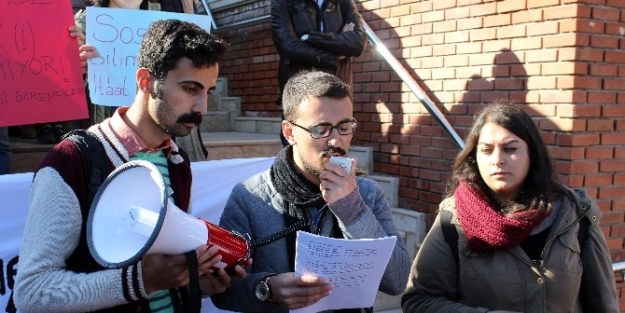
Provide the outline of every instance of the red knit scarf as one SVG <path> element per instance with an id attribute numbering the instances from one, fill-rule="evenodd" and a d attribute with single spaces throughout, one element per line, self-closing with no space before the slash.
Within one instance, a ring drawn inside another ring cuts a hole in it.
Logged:
<path id="1" fill-rule="evenodd" d="M 466 234 L 469 246 L 473 251 L 480 252 L 485 252 L 510 248 L 519 244 L 529 236 L 532 229 L 541 223 L 545 216 L 544 214 L 530 219 L 525 218 L 534 212 L 527 211 L 515 213 L 510 217 L 499 214 L 492 206 L 489 202 L 486 196 L 473 190 L 462 180 L 455 192 L 455 204 L 460 223 Z"/>

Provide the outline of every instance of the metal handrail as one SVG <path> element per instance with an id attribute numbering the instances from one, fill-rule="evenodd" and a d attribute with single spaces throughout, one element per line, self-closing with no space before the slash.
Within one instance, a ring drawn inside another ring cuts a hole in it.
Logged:
<path id="1" fill-rule="evenodd" d="M 439 123 L 448 134 L 457 146 L 462 149 L 464 148 L 464 142 L 456 132 L 440 110 L 433 103 L 427 96 L 408 72 L 402 65 L 390 52 L 383 43 L 366 22 L 363 22 L 366 34 L 371 43 L 391 67 L 399 76 L 400 78 L 418 98 L 428 111 Z M 270 20 L 270 15 L 266 15 L 234 23 L 219 27 L 214 27 L 215 32 L 221 32 L 242 27 L 263 23 Z M 210 15 L 210 9 L 204 0 L 202 2 L 208 15 Z"/>
<path id="2" fill-rule="evenodd" d="M 441 112 L 431 101 L 408 72 L 394 56 L 390 52 L 373 31 L 366 22 L 363 22 L 364 27 L 368 38 L 372 44 L 393 69 L 397 73 L 404 83 L 406 83 L 410 89 L 417 97 L 426 108 L 436 119 L 443 128 L 450 136 L 459 148 L 464 149 L 464 142 L 459 136 Z"/>
<path id="3" fill-rule="evenodd" d="M 201 0 L 201 3 L 206 13 L 209 17 L 211 21 L 211 25 L 212 29 L 217 29 L 216 21 L 215 21 L 211 11 L 206 1 L 207 0 Z"/>

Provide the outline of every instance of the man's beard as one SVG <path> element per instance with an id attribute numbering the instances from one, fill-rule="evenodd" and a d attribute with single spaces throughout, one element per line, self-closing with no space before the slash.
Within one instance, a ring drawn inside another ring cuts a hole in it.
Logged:
<path id="1" fill-rule="evenodd" d="M 324 171 L 323 164 L 321 164 L 321 167 L 315 165 L 306 161 L 307 160 L 303 160 L 303 166 L 305 171 L 318 177 Z M 341 148 L 333 147 L 321 152 L 319 159 L 318 159 L 320 164 L 322 158 L 331 156 L 333 155 L 346 156 L 348 152 Z"/>
<path id="2" fill-rule="evenodd" d="M 175 123 L 169 124 L 162 122 L 167 120 L 168 115 L 172 114 L 172 110 L 169 103 L 163 96 L 161 91 L 161 97 L 152 97 L 159 100 L 159 102 L 157 110 L 156 115 L 159 120 L 158 124 L 159 124 L 164 131 L 168 134 L 173 137 L 182 137 L 187 136 L 193 131 L 184 125 L 184 123 L 192 123 L 196 125 L 196 127 L 200 125 L 202 121 L 203 117 L 198 113 L 191 112 L 181 115 L 176 119 Z"/>

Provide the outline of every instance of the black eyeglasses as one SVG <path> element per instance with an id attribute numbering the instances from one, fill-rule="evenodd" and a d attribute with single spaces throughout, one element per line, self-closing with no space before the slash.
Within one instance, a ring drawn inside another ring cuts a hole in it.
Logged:
<path id="1" fill-rule="evenodd" d="M 311 137 L 315 139 L 319 139 L 327 137 L 331 135 L 333 129 L 337 129 L 338 133 L 341 135 L 347 135 L 351 134 L 356 130 L 357 126 L 357 121 L 354 119 L 342 122 L 335 126 L 328 124 L 321 124 L 312 126 L 308 128 L 299 125 L 291 121 L 289 123 L 306 131 L 310 133 Z"/>

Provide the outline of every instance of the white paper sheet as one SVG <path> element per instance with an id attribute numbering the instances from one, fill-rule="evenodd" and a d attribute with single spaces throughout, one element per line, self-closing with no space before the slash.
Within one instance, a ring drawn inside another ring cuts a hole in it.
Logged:
<path id="1" fill-rule="evenodd" d="M 297 236 L 295 270 L 297 276 L 309 275 L 310 276 L 321 277 L 330 282 L 333 286 L 330 294 L 311 306 L 289 311 L 293 313 L 309 313 L 330 310 L 349 308 L 360 308 L 373 306 L 381 279 L 395 245 L 396 236 L 376 239 L 360 239 L 354 240 L 338 239 L 319 236 L 306 232 L 298 231 Z"/>

